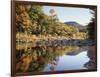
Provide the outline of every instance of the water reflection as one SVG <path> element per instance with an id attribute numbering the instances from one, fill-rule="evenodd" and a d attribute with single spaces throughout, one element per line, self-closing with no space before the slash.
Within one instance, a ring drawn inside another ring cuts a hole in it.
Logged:
<path id="1" fill-rule="evenodd" d="M 90 59 L 87 63 L 84 64 L 84 68 L 85 67 L 89 69 L 96 69 L 97 68 L 97 64 L 96 59 L 97 61 L 96 56 L 97 58 L 95 50 L 97 48 L 95 46 L 91 46 L 88 50 L 87 55 Z"/>
<path id="2" fill-rule="evenodd" d="M 60 56 L 58 63 L 57 61 L 57 65 L 51 64 L 49 62 L 48 66 L 43 70 L 46 71 L 52 71 L 50 70 L 54 71 L 58 71 L 69 70 L 74 70 L 83 69 L 87 69 L 83 66 L 84 64 L 85 63 L 89 61 L 89 58 L 85 55 L 87 55 L 87 52 L 85 51 L 75 56 L 71 56 L 67 55 L 68 56 L 64 55 L 61 57 Z M 51 69 L 52 67 L 53 69 L 54 70 Z"/>
<path id="3" fill-rule="evenodd" d="M 89 62 L 95 57 L 90 57 L 90 51 L 87 51 L 90 49 L 88 45 L 87 47 L 85 46 L 86 47 L 70 46 L 53 46 L 53 47 L 51 46 L 47 47 L 49 46 L 33 47 L 32 48 L 32 44 L 18 44 L 16 47 L 16 68 L 17 72 L 43 72 L 52 71 L 67 70 L 72 70 L 83 69 L 87 69 L 91 68 L 89 69 L 93 68 L 88 66 L 91 66 L 88 64 L 90 64 Z"/>

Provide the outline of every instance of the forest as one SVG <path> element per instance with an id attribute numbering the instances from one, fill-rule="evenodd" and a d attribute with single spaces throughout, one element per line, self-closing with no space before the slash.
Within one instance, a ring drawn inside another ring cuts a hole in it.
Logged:
<path id="1" fill-rule="evenodd" d="M 60 39 L 58 40 L 67 39 L 81 39 L 83 40 L 91 38 L 89 35 L 92 35 L 93 37 L 93 32 L 94 32 L 92 27 L 88 25 L 93 25 L 94 23 L 93 19 L 94 20 L 93 18 L 92 18 L 90 23 L 87 25 L 85 26 L 88 27 L 84 30 L 82 31 L 78 30 L 80 29 L 74 26 L 70 26 L 59 21 L 59 18 L 57 16 L 57 14 L 56 14 L 54 9 L 52 9 L 49 11 L 50 15 L 51 16 L 46 15 L 42 9 L 43 6 L 37 5 L 23 5 L 17 4 L 16 7 L 16 42 L 26 43 L 27 41 L 27 43 L 30 42 L 34 42 L 43 40 L 45 41 L 49 40 L 53 40 Z M 92 13 L 93 15 L 93 12 Z"/>

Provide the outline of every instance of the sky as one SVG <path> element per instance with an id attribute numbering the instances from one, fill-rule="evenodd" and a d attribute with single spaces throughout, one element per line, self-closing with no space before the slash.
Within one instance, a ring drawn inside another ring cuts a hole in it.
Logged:
<path id="1" fill-rule="evenodd" d="M 45 14 L 50 15 L 49 11 L 51 10 L 49 9 L 54 9 L 55 10 L 57 15 L 60 22 L 63 22 L 74 21 L 80 24 L 85 25 L 89 23 L 92 17 L 91 13 L 90 15 L 90 10 L 86 8 L 82 8 L 72 7 L 66 7 L 52 6 L 43 6 L 43 10 Z"/>

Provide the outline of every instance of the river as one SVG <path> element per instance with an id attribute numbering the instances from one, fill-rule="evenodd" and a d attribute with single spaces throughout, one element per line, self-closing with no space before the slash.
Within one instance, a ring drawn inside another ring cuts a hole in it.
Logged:
<path id="1" fill-rule="evenodd" d="M 17 73 L 22 72 L 34 72 L 32 73 L 41 72 L 59 71 L 70 70 L 74 70 L 91 69 L 95 69 L 96 67 L 96 63 L 95 50 L 94 46 L 35 46 L 35 48 L 32 44 L 26 43 L 28 44 L 17 44 L 16 47 L 16 69 Z"/>

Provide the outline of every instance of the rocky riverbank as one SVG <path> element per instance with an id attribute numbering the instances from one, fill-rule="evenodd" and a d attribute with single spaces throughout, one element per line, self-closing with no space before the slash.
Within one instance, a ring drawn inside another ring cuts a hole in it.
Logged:
<path id="1" fill-rule="evenodd" d="M 90 46 L 94 45 L 94 41 L 92 40 L 86 40 L 72 39 L 68 40 L 64 39 L 63 40 L 59 40 L 47 41 L 39 41 L 34 44 L 37 46 Z"/>

